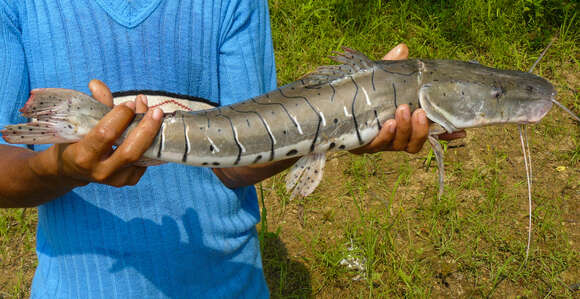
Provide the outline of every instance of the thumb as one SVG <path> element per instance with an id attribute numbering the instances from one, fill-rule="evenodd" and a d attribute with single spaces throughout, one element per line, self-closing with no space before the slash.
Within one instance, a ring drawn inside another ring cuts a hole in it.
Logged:
<path id="1" fill-rule="evenodd" d="M 92 79 L 89 84 L 89 88 L 91 91 L 94 98 L 104 104 L 110 107 L 113 107 L 113 99 L 111 91 L 109 89 L 106 84 L 101 81 L 97 79 Z"/>
<path id="2" fill-rule="evenodd" d="M 382 59 L 385 60 L 403 60 L 408 58 L 409 50 L 406 44 L 402 43 L 401 43 L 395 47 L 388 52 Z"/>

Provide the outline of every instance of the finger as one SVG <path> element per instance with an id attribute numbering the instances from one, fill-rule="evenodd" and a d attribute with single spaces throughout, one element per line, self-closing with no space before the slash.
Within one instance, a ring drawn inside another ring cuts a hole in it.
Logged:
<path id="1" fill-rule="evenodd" d="M 138 182 L 144 174 L 147 168 L 138 166 L 133 166 L 129 167 L 123 168 L 115 172 L 105 179 L 99 182 L 108 185 L 117 187 L 130 186 L 137 184 Z"/>
<path id="2" fill-rule="evenodd" d="M 110 169 L 116 169 L 135 162 L 140 159 L 145 152 L 151 145 L 161 125 L 163 114 L 160 109 L 154 109 L 149 111 L 139 123 L 136 128 L 132 130 L 123 142 L 107 160 L 103 162 L 103 167 Z"/>
<path id="3" fill-rule="evenodd" d="M 396 125 L 396 121 L 394 119 L 390 119 L 384 124 L 378 134 L 369 144 L 365 146 L 351 151 L 352 153 L 357 154 L 370 153 L 374 153 L 385 150 L 389 149 L 391 143 L 395 136 Z"/>
<path id="4" fill-rule="evenodd" d="M 408 48 L 406 44 L 402 43 L 401 43 L 395 47 L 388 52 L 383 58 L 383 60 L 403 60 L 408 58 L 409 49 Z"/>
<path id="5" fill-rule="evenodd" d="M 395 114 L 395 118 L 397 126 L 392 148 L 394 150 L 404 150 L 406 149 L 410 139 L 411 133 L 410 109 L 408 105 L 404 104 L 398 107 Z"/>
<path id="6" fill-rule="evenodd" d="M 427 138 L 429 131 L 429 126 L 427 118 L 425 113 L 422 109 L 418 109 L 413 112 L 411 121 L 412 127 L 411 137 L 406 151 L 410 153 L 416 153 L 420 151 L 423 145 Z"/>
<path id="7" fill-rule="evenodd" d="M 379 132 L 376 138 L 371 142 L 371 146 L 375 152 L 385 150 L 388 148 L 395 137 L 395 133 L 397 125 L 395 119 L 389 119 L 384 125 Z"/>
<path id="8" fill-rule="evenodd" d="M 83 138 L 78 143 L 80 148 L 81 154 L 87 155 L 93 159 L 99 159 L 104 155 L 108 153 L 115 142 L 122 134 L 134 117 L 134 111 L 131 107 L 131 105 L 119 105 L 115 107 L 101 119 L 93 129 Z"/>
<path id="9" fill-rule="evenodd" d="M 439 139 L 444 140 L 453 140 L 463 138 L 465 138 L 467 134 L 466 135 L 466 131 L 462 130 L 460 131 L 455 132 L 451 133 L 446 133 L 439 135 Z"/>
<path id="10" fill-rule="evenodd" d="M 89 89 L 91 90 L 93 97 L 102 103 L 110 107 L 113 107 L 113 98 L 111 92 L 105 83 L 97 79 L 94 79 L 90 81 L 89 85 Z"/>
<path id="11" fill-rule="evenodd" d="M 136 102 L 136 113 L 138 113 L 138 114 L 147 112 L 148 108 L 148 100 L 146 96 L 144 95 L 138 95 L 135 102 Z"/>

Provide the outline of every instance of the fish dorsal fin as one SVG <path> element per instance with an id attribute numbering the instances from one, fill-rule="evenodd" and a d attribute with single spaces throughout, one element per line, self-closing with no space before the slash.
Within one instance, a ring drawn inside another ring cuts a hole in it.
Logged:
<path id="1" fill-rule="evenodd" d="M 322 179 L 326 158 L 324 153 L 314 153 L 302 157 L 296 162 L 286 177 L 286 188 L 288 192 L 292 191 L 290 199 L 292 199 L 298 196 L 303 197 L 307 196 L 313 192 Z"/>
<path id="2" fill-rule="evenodd" d="M 346 47 L 343 47 L 344 52 L 333 52 L 337 56 L 330 56 L 331 59 L 342 64 L 338 65 L 328 65 L 319 67 L 315 71 L 304 76 L 300 81 L 307 87 L 316 87 L 322 84 L 330 83 L 334 81 L 356 73 L 362 70 L 369 69 L 375 65 L 376 63 L 360 52 Z"/>
<path id="3" fill-rule="evenodd" d="M 330 58 L 337 62 L 341 63 L 345 66 L 350 67 L 352 73 L 354 73 L 364 69 L 367 69 L 374 66 L 375 62 L 370 59 L 362 53 L 356 50 L 351 49 L 347 47 L 341 47 L 345 52 L 333 52 L 337 56 L 331 56 Z"/>

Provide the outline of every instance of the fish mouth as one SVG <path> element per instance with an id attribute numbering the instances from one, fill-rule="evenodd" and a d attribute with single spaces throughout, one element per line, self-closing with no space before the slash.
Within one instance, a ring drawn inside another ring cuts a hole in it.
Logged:
<path id="1" fill-rule="evenodd" d="M 552 107 L 554 102 L 556 93 L 552 93 L 550 100 L 543 100 L 539 102 L 535 105 L 534 106 L 531 111 L 531 116 L 526 120 L 528 121 L 523 122 L 524 124 L 529 123 L 533 124 L 538 122 L 544 117 L 545 117 Z"/>

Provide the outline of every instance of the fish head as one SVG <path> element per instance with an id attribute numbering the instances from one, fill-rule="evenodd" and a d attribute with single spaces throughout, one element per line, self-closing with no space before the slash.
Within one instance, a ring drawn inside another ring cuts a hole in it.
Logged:
<path id="1" fill-rule="evenodd" d="M 522 124 L 536 123 L 546 115 L 552 106 L 552 100 L 556 97 L 556 92 L 552 84 L 545 79 L 529 73 L 494 69 L 474 63 L 451 61 L 438 61 L 425 64 L 421 76 L 422 83 L 419 93 L 420 104 L 430 119 L 444 127 L 447 131 L 451 132 L 467 128 L 509 123 Z"/>

